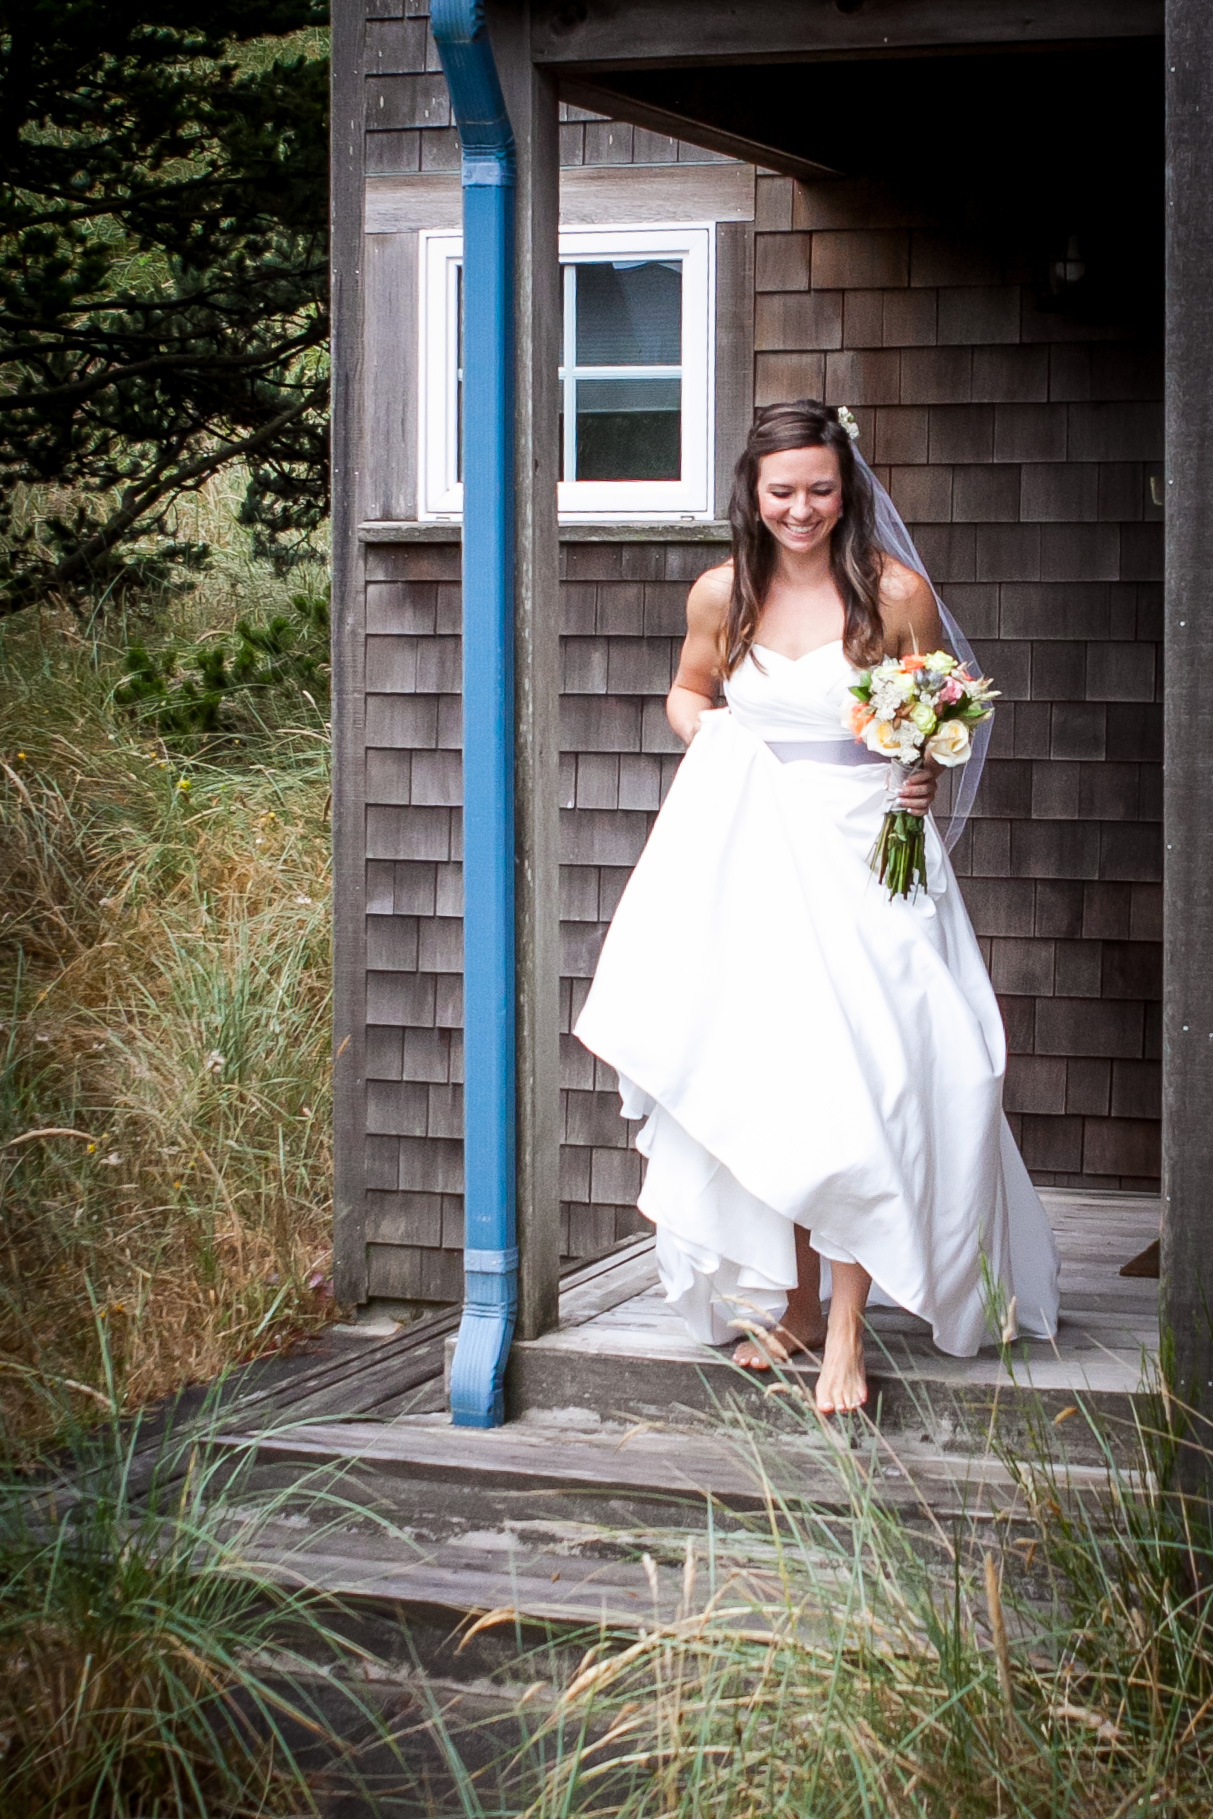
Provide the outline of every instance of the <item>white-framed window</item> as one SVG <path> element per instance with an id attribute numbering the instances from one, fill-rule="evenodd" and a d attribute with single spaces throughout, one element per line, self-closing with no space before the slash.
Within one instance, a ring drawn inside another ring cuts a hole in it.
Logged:
<path id="1" fill-rule="evenodd" d="M 560 232 L 562 325 L 559 513 L 566 520 L 711 518 L 713 509 L 714 230 L 702 225 L 574 228 Z M 424 519 L 456 517 L 462 509 L 460 446 L 462 238 L 457 232 L 421 233 L 419 516 Z"/>

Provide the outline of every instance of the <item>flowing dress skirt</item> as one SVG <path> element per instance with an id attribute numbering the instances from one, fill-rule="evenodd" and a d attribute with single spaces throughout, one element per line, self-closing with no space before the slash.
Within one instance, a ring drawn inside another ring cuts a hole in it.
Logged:
<path id="1" fill-rule="evenodd" d="M 667 1294 L 697 1338 L 716 1344 L 730 1337 L 730 1321 L 756 1307 L 777 1319 L 796 1280 L 794 1225 L 806 1227 L 824 1260 L 859 1262 L 873 1276 L 874 1296 L 923 1317 L 942 1350 L 968 1356 L 1000 1333 L 1014 1295 L 1021 1330 L 1051 1336 L 1057 1324 L 1057 1254 L 1049 1225 L 1001 1110 L 1006 1043 L 996 1000 L 948 859 L 928 822 L 930 894 L 892 903 L 867 864 L 885 798 L 885 768 L 781 761 L 727 709 L 706 715 L 618 908 L 576 1035 L 619 1073 L 624 1116 L 646 1119 L 637 1142 L 648 1163 L 639 1209 L 656 1224 L 658 1259 Z"/>

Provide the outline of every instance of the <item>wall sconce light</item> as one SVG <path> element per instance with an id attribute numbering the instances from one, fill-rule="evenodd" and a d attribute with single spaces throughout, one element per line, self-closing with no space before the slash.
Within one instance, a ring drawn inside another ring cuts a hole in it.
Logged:
<path id="1" fill-rule="evenodd" d="M 1074 288 L 1082 279 L 1087 271 L 1081 253 L 1078 236 L 1071 233 L 1068 237 L 1065 258 L 1054 260 L 1050 268 L 1050 287 L 1055 294 L 1062 294 Z"/>

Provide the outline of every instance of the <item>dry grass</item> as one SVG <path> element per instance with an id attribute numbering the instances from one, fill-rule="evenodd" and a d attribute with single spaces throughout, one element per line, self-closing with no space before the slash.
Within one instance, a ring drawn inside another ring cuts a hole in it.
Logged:
<path id="1" fill-rule="evenodd" d="M 108 1395 L 99 1333 L 106 1332 L 119 1401 L 134 1406 L 275 1345 L 325 1319 L 330 1236 L 327 735 L 319 714 L 303 702 L 294 724 L 257 732 L 213 759 L 174 753 L 111 706 L 121 652 L 82 634 L 68 618 L 28 618 L 0 631 L 0 1228 L 6 1261 L 0 1297 L 0 1408 L 10 1442 L 44 1441 L 69 1404 L 100 1409 Z M 269 584 L 234 556 L 174 612 L 195 634 L 202 621 L 227 625 Z"/>
<path id="2" fill-rule="evenodd" d="M 332 1811 L 319 1796 L 337 1789 L 368 1819 L 381 1810 L 358 1767 L 364 1753 L 390 1771 L 404 1764 L 376 1703 L 365 1696 L 377 1664 L 350 1634 L 349 1614 L 330 1598 L 291 1586 L 247 1557 L 266 1528 L 279 1536 L 284 1512 L 311 1531 L 348 1522 L 352 1510 L 333 1484 L 304 1483 L 276 1491 L 257 1485 L 253 1444 L 237 1452 L 205 1445 L 219 1411 L 214 1405 L 188 1431 L 163 1437 L 153 1474 L 140 1470 L 140 1423 L 112 1421 L 88 1432 L 68 1431 L 54 1460 L 44 1461 L 36 1477 L 0 1467 L 0 1811 L 30 1819 L 263 1819 Z"/>
<path id="3" fill-rule="evenodd" d="M 881 1503 L 880 1482 L 895 1453 L 875 1431 L 857 1424 L 854 1448 L 825 1446 L 851 1510 L 841 1519 L 768 1489 L 768 1515 L 746 1535 L 687 1539 L 681 1612 L 658 1614 L 630 1644 L 603 1637 L 515 1759 L 519 1784 L 535 1786 L 523 1819 L 876 1819 L 1145 1819 L 1203 1819 L 1213 1808 L 1213 1558 L 1208 1504 L 1181 1501 L 1158 1486 L 1173 1441 L 1167 1432 L 1119 1433 L 1102 1481 L 1086 1479 L 1080 1496 L 1041 1442 L 1030 1460 L 1005 1456 L 1019 1483 L 999 1517 L 933 1517 L 925 1505 L 915 1525 Z M 752 1431 L 741 1438 L 763 1483 L 763 1440 Z M 802 1416 L 810 1433 L 820 1422 L 807 1403 Z"/>

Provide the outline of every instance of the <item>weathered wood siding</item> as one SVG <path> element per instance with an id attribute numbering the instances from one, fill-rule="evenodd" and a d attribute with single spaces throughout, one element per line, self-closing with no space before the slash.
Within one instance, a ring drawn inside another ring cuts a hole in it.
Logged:
<path id="1" fill-rule="evenodd" d="M 367 556 L 367 983 L 366 1112 L 368 1291 L 374 1299 L 435 1301 L 458 1294 L 462 1236 L 460 894 L 459 545 L 453 542 L 369 544 Z M 665 722 L 664 704 L 683 631 L 688 583 L 722 552 L 716 543 L 562 543 L 564 647 L 561 800 L 562 842 L 562 1254 L 592 1257 L 643 1225 L 635 1205 L 641 1177 L 629 1127 L 620 1119 L 615 1078 L 571 1036 L 608 922 L 668 787 L 681 750 Z"/>
<path id="2" fill-rule="evenodd" d="M 756 250 L 756 401 L 814 394 L 855 409 L 863 446 L 910 524 L 925 560 L 1003 693 L 992 751 L 972 825 L 956 855 L 967 899 L 1003 1007 L 1011 1053 L 1005 1102 L 1029 1167 L 1039 1182 L 1151 1188 L 1158 1172 L 1161 869 L 1162 355 L 1113 323 L 1090 323 L 1038 305 L 1037 272 L 1008 245 L 991 248 L 865 183 L 759 178 Z"/>

